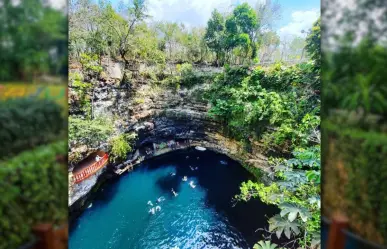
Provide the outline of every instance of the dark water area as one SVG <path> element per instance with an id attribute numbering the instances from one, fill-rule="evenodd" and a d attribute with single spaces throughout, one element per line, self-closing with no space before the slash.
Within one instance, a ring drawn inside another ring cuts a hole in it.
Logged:
<path id="1" fill-rule="evenodd" d="M 99 248 L 130 249 L 177 248 L 181 249 L 208 248 L 251 248 L 258 241 L 262 239 L 261 233 L 255 231 L 259 228 L 268 228 L 267 220 L 278 212 L 277 207 L 265 204 L 257 199 L 245 203 L 239 202 L 234 206 L 232 199 L 239 192 L 240 183 L 253 178 L 240 164 L 223 155 L 208 151 L 198 151 L 191 149 L 188 151 L 171 153 L 148 161 L 139 166 L 133 171 L 105 185 L 101 188 L 92 204 L 71 226 L 69 248 L 74 249 Z M 149 211 L 159 206 L 153 214 Z M 174 196 L 171 190 L 172 188 L 178 195 Z M 187 181 L 183 181 L 184 176 L 187 176 Z M 191 180 L 195 188 L 190 186 Z"/>

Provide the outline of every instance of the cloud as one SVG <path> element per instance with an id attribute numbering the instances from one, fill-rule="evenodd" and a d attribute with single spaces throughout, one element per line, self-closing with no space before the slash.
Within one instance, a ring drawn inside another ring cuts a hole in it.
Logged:
<path id="1" fill-rule="evenodd" d="M 315 10 L 310 10 L 306 11 L 294 11 L 292 14 L 292 18 L 291 22 L 284 26 L 279 29 L 279 33 L 280 37 L 284 38 L 289 37 L 300 36 L 304 37 L 306 33 L 302 33 L 301 34 L 302 30 L 306 31 L 310 29 L 315 21 L 319 18 L 320 14 L 319 11 Z"/>
<path id="2" fill-rule="evenodd" d="M 147 0 L 149 13 L 155 21 L 168 21 L 189 24 L 189 26 L 205 26 L 207 22 L 211 15 L 211 13 L 215 8 L 222 12 L 227 12 L 232 10 L 232 6 L 238 2 L 237 0 Z M 247 0 L 243 1 L 239 0 L 239 2 L 239 3 L 248 2 L 251 6 L 255 6 L 256 0 Z"/>

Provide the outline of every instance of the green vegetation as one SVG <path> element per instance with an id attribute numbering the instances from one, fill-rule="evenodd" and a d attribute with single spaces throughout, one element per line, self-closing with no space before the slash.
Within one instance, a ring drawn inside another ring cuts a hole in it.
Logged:
<path id="1" fill-rule="evenodd" d="M 67 216 L 68 212 L 67 205 L 67 169 L 66 165 L 60 164 L 56 161 L 56 156 L 60 155 L 65 156 L 67 152 L 66 145 L 68 141 L 62 141 L 42 146 L 32 150 L 24 152 L 13 158 L 4 161 L 0 161 L 0 212 L 1 218 L 0 223 L 1 231 L 0 238 L 1 242 L 0 249 L 17 248 L 32 238 L 31 227 L 39 223 L 49 222 L 53 222 L 60 225 L 67 221 Z"/>
<path id="2" fill-rule="evenodd" d="M 218 65 L 248 65 L 260 60 L 279 61 L 293 59 L 306 59 L 305 47 L 305 40 L 299 36 L 295 37 L 291 40 L 280 40 L 279 36 L 272 30 L 272 25 L 279 16 L 280 5 L 270 2 L 259 3 L 253 8 L 246 3 L 236 6 L 231 13 L 224 13 L 214 10 L 205 28 L 196 27 L 189 29 L 182 24 L 165 22 L 148 22 L 152 19 L 147 13 L 146 1 L 134 0 L 129 3 L 123 3 L 116 9 L 107 1 L 102 1 L 97 4 L 90 1 L 80 1 L 74 0 L 69 2 L 69 49 L 70 61 L 81 61 L 86 58 L 94 58 L 95 66 L 106 56 L 124 61 L 128 66 L 141 62 L 153 65 L 163 65 L 167 62 L 178 64 L 186 63 L 197 64 L 209 62 Z"/>
<path id="3" fill-rule="evenodd" d="M 113 125 L 109 119 L 104 117 L 99 117 L 93 120 L 88 119 L 84 119 L 70 116 L 69 119 L 69 131 L 68 135 L 70 144 L 86 144 L 91 146 L 95 146 L 102 142 L 104 142 L 114 133 Z"/>
<path id="4" fill-rule="evenodd" d="M 161 94 L 166 88 L 177 90 L 205 83 L 209 87 L 197 90 L 201 101 L 211 106 L 209 115 L 220 121 L 225 134 L 243 143 L 248 153 L 254 144 L 263 144 L 267 152 L 274 151 L 281 156 L 270 158 L 271 182 L 268 186 L 258 181 L 267 174 L 247 163 L 245 167 L 258 179 L 241 185 L 241 194 L 235 198 L 240 201 L 247 201 L 252 198 L 259 198 L 264 202 L 277 205 L 281 210 L 280 214 L 269 218 L 269 233 L 293 242 L 303 248 L 311 248 L 319 245 L 320 215 L 320 131 L 320 20 L 317 20 L 305 39 L 298 35 L 291 40 L 282 40 L 271 27 L 278 15 L 279 6 L 267 1 L 263 4 L 258 3 L 254 8 L 245 3 L 237 5 L 229 14 L 214 10 L 205 28 L 188 29 L 181 23 L 153 22 L 148 15 L 145 1 L 134 0 L 127 4 L 121 3 L 116 10 L 109 2 L 71 1 L 69 10 L 70 28 L 70 60 L 81 64 L 83 76 L 71 75 L 71 81 L 83 112 L 83 118 L 71 116 L 69 134 L 71 143 L 91 145 L 109 141 L 113 161 L 123 160 L 130 151 L 134 136 L 115 133 L 111 124 L 89 115 L 92 91 L 96 81 L 104 73 L 101 69 L 104 59 L 120 61 L 125 65 L 123 82 L 149 84 L 134 94 L 135 105 L 148 104 L 147 97 Z M 197 67 L 210 64 L 224 67 L 223 73 L 200 73 Z M 261 241 L 253 248 L 277 248 L 273 243 Z M 294 66 L 285 62 L 290 59 L 295 60 Z M 269 62 L 272 66 L 260 65 L 261 61 Z M 159 148 L 167 146 L 163 142 Z"/>
<path id="5" fill-rule="evenodd" d="M 312 140 L 318 139 L 313 134 L 318 135 L 319 117 L 319 98 L 315 91 L 314 78 L 319 77 L 314 73 L 312 64 L 303 64 L 290 67 L 285 67 L 278 64 L 266 71 L 259 67 L 250 72 L 245 68 L 226 68 L 225 73 L 217 77 L 207 94 L 212 106 L 210 114 L 224 123 L 227 127 L 227 131 L 236 138 L 248 142 L 252 138 L 258 140 L 262 138 L 267 147 L 277 147 L 283 150 L 290 150 L 299 144 L 305 146 Z"/>
<path id="6" fill-rule="evenodd" d="M 41 144 L 53 141 L 61 136 L 65 136 L 64 129 L 67 123 L 62 114 L 62 107 L 50 100 L 38 99 L 30 97 L 32 98 L 18 98 L 8 99 L 0 102 L 0 142 L 2 149 L 0 153 L 0 158 L 9 157 L 23 150 L 28 149 Z"/>
<path id="7" fill-rule="evenodd" d="M 324 107 L 326 111 L 337 108 L 349 110 L 355 110 L 362 113 L 364 116 L 370 113 L 380 115 L 385 117 L 387 113 L 387 88 L 384 80 L 387 76 L 384 64 L 387 56 L 387 52 L 384 46 L 373 44 L 369 39 L 364 39 L 358 46 L 352 47 L 349 45 L 343 45 L 340 51 L 336 53 L 325 53 L 322 77 L 325 82 L 323 100 L 326 105 Z"/>
<path id="8" fill-rule="evenodd" d="M 249 199 L 259 197 L 263 202 L 277 205 L 281 210 L 280 214 L 275 215 L 269 219 L 269 227 L 268 234 L 275 233 L 278 238 L 285 237 L 290 240 L 292 238 L 305 248 L 313 247 L 319 244 L 320 230 L 320 147 L 317 146 L 304 149 L 297 148 L 293 153 L 294 158 L 286 160 L 281 158 L 271 158 L 270 163 L 273 170 L 273 183 L 267 186 L 262 183 L 256 183 L 251 181 L 243 183 L 241 187 L 241 194 L 236 197 L 238 200 L 248 201 Z"/>
<path id="9" fill-rule="evenodd" d="M 315 56 L 319 51 L 319 45 L 309 43 L 319 43 L 319 39 L 313 39 L 319 36 L 319 21 L 317 21 L 309 35 L 307 41 L 308 52 L 312 54 L 313 60 L 307 63 L 288 67 L 278 64 L 266 69 L 260 67 L 250 70 L 246 67 L 226 67 L 225 72 L 218 76 L 206 96 L 212 104 L 209 114 L 224 123 L 227 132 L 232 136 L 248 144 L 260 140 L 268 149 L 283 152 L 292 152 L 290 159 L 280 158 L 270 158 L 271 175 L 272 181 L 269 185 L 251 181 L 242 184 L 240 195 L 236 196 L 236 200 L 245 201 L 258 197 L 264 202 L 277 205 L 281 209 L 281 213 L 269 219 L 268 240 L 274 232 L 278 238 L 285 237 L 289 240 L 296 242 L 304 248 L 316 247 L 320 244 L 320 172 L 320 140 L 319 129 L 320 121 L 319 114 L 320 110 L 319 99 L 319 57 Z M 262 243 L 256 247 L 270 246 Z"/>
<path id="10" fill-rule="evenodd" d="M 386 19 L 387 10 L 382 8 L 383 2 L 377 1 L 363 0 L 356 3 L 350 10 L 346 8 L 341 11 L 348 13 L 340 19 L 338 25 L 333 29 L 327 27 L 325 37 L 333 42 L 327 44 L 322 59 L 322 71 L 323 87 L 322 100 L 324 104 L 322 111 L 324 118 L 322 124 L 324 148 L 322 152 L 324 179 L 329 179 L 323 186 L 323 215 L 330 218 L 338 212 L 348 217 L 350 230 L 364 239 L 381 244 L 387 245 L 387 217 L 386 198 L 387 190 L 386 179 L 387 165 L 384 160 L 387 156 L 386 139 L 386 124 L 387 90 L 385 82 L 386 74 L 385 66 L 387 61 L 386 42 L 385 37 L 380 35 L 387 30 Z M 381 11 L 377 21 L 371 19 L 375 10 Z M 346 31 L 340 35 L 333 37 L 335 29 Z M 368 28 L 360 35 L 360 25 Z M 331 18 L 327 16 L 324 20 Z"/>
<path id="11" fill-rule="evenodd" d="M 35 0 L 21 1 L 17 4 L 9 0 L 4 0 L 0 12 L 0 32 L 2 35 L 2 41 L 0 44 L 1 64 L 0 73 L 0 81 L 13 81 L 17 80 L 26 81 L 36 81 L 41 76 L 45 74 L 66 76 L 68 67 L 67 50 L 67 19 L 64 12 L 56 10 L 39 0 Z"/>
<path id="12" fill-rule="evenodd" d="M 130 145 L 136 137 L 136 134 L 132 133 L 133 134 L 124 134 L 117 136 L 113 137 L 110 141 L 111 151 L 111 159 L 114 163 L 117 159 L 121 160 L 125 159 L 128 153 L 132 151 L 132 147 Z"/>
<path id="13" fill-rule="evenodd" d="M 385 159 L 387 155 L 386 140 L 386 125 L 387 89 L 385 83 L 386 71 L 384 66 L 386 62 L 387 55 L 385 45 L 378 44 L 365 37 L 358 45 L 353 46 L 350 41 L 340 44 L 340 49 L 335 52 L 327 52 L 323 61 L 323 67 L 322 74 L 324 85 L 322 100 L 325 104 L 323 111 L 325 119 L 321 126 L 325 134 L 324 143 L 331 146 L 323 151 L 324 165 L 324 177 L 329 177 L 330 181 L 324 186 L 324 215 L 329 217 L 335 212 L 341 212 L 349 217 L 350 226 L 353 231 L 366 239 L 382 244 L 386 244 L 387 228 L 386 224 L 387 218 L 385 196 L 387 192 L 387 186 L 385 182 L 387 169 Z M 334 192 L 335 198 L 330 197 Z"/>

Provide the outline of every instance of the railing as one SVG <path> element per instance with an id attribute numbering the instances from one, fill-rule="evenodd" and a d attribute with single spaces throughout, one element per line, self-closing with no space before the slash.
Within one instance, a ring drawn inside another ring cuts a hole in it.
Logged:
<path id="1" fill-rule="evenodd" d="M 322 249 L 387 249 L 387 248 L 372 242 L 366 240 L 352 233 L 348 229 L 348 220 L 345 216 L 341 215 L 335 215 L 330 221 L 323 216 L 322 223 L 322 235 L 321 239 L 322 243 Z"/>
<path id="2" fill-rule="evenodd" d="M 93 175 L 100 169 L 106 165 L 108 161 L 108 155 L 106 154 L 97 162 L 96 162 L 84 169 L 80 172 L 74 174 L 73 176 L 75 180 L 75 183 L 78 183 L 83 181 Z"/>

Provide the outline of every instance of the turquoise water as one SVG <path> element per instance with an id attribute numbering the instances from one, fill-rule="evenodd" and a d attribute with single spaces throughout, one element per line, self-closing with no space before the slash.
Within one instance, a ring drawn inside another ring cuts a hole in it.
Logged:
<path id="1" fill-rule="evenodd" d="M 207 151 L 203 152 L 192 151 L 181 153 L 174 153 L 149 162 L 138 167 L 132 172 L 125 175 L 104 186 L 99 192 L 91 207 L 86 210 L 71 227 L 69 249 L 100 249 L 104 248 L 121 249 L 162 249 L 177 248 L 181 249 L 202 248 L 251 248 L 254 243 L 261 239 L 259 234 L 255 230 L 261 227 L 267 226 L 266 215 L 271 216 L 278 211 L 273 207 L 263 204 L 258 200 L 247 203 L 239 203 L 234 207 L 231 201 L 233 196 L 238 193 L 240 183 L 248 179 L 249 175 L 241 166 L 224 156 Z M 151 208 L 157 206 L 162 209 L 153 214 L 149 212 Z M 197 187 L 192 188 L 189 184 L 192 180 Z M 172 193 L 172 188 L 179 194 L 175 197 Z M 185 175 L 188 179 L 186 182 L 182 180 Z M 157 202 L 160 197 L 165 200 Z M 150 200 L 154 206 L 147 204 Z"/>

